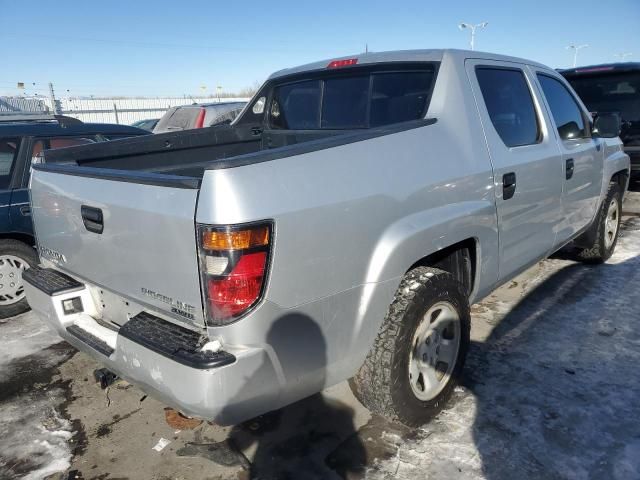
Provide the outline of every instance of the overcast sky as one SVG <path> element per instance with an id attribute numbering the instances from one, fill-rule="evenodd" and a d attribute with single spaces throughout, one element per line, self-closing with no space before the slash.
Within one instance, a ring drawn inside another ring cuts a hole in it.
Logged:
<path id="1" fill-rule="evenodd" d="M 572 53 L 564 48 L 571 43 L 591 45 L 580 51 L 578 65 L 616 61 L 615 53 L 632 52 L 631 60 L 640 61 L 640 0 L 522 1 L 385 1 L 325 0 L 321 2 L 248 0 L 232 2 L 209 1 L 111 0 L 107 2 L 81 1 L 33 1 L 0 0 L 0 94 L 9 95 L 37 93 L 47 95 L 47 82 L 53 82 L 57 95 L 138 95 L 153 96 L 213 93 L 218 85 L 230 92 L 262 82 L 272 71 L 312 61 L 363 52 L 367 43 L 371 51 L 422 48 L 468 48 L 469 32 L 457 29 L 458 22 L 490 22 L 477 36 L 475 49 L 529 58 L 557 68 L 571 66 Z M 16 89 L 17 82 L 25 82 L 26 90 Z"/>

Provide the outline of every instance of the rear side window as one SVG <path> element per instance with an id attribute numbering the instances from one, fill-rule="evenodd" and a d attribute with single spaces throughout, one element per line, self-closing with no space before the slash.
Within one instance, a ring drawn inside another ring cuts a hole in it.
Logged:
<path id="1" fill-rule="evenodd" d="M 422 118 L 426 113 L 426 108 L 434 78 L 434 71 L 426 71 L 422 72 L 390 73 L 382 73 L 373 75 L 372 84 L 371 111 L 370 126 L 379 126 L 397 123 Z"/>
<path id="2" fill-rule="evenodd" d="M 159 132 L 178 131 L 191 129 L 195 124 L 197 118 L 202 108 L 186 106 L 188 107 L 175 107 L 167 112 L 160 120 L 154 129 L 154 132 Z"/>
<path id="3" fill-rule="evenodd" d="M 476 74 L 485 104 L 492 123 L 501 139 L 507 147 L 514 147 L 534 144 L 538 142 L 540 138 L 539 126 L 530 90 L 523 72 L 517 69 L 511 69 L 480 67 L 476 69 Z"/>
<path id="4" fill-rule="evenodd" d="M 15 161 L 20 143 L 19 138 L 2 138 L 0 141 L 0 188 L 8 188 L 11 178 L 11 174 Z"/>
<path id="5" fill-rule="evenodd" d="M 31 155 L 32 159 L 39 157 L 44 150 L 56 149 L 88 144 L 95 143 L 94 138 L 78 137 L 53 137 L 49 138 L 41 138 L 34 142 Z"/>
<path id="6" fill-rule="evenodd" d="M 538 74 L 538 79 L 548 103 L 553 117 L 557 127 L 559 135 L 562 140 L 568 140 L 587 137 L 588 135 L 581 109 L 576 101 L 565 85 L 556 79 L 546 75 Z"/>
<path id="7" fill-rule="evenodd" d="M 235 103 L 231 104 L 224 104 L 206 107 L 206 112 L 204 122 L 205 127 L 227 123 L 231 123 L 244 108 L 245 103 Z"/>
<path id="8" fill-rule="evenodd" d="M 272 128 L 287 129 L 349 129 L 375 127 L 419 119 L 425 116 L 435 77 L 435 67 L 430 65 L 419 71 L 381 72 L 343 74 L 317 80 L 307 80 L 275 87 L 269 110 L 270 124 Z"/>
<path id="9" fill-rule="evenodd" d="M 274 96 L 269 112 L 271 120 L 271 125 L 276 128 L 287 129 L 317 129 L 319 124 L 320 114 L 321 85 L 318 80 L 301 82 L 279 86 L 274 89 Z"/>

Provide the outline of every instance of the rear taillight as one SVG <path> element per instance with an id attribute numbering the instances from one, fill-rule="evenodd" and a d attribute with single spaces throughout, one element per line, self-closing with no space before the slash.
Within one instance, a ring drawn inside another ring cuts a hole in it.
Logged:
<path id="1" fill-rule="evenodd" d="M 201 108 L 196 119 L 195 123 L 194 128 L 203 128 L 204 124 L 205 114 L 206 116 L 206 110 L 203 108 Z"/>
<path id="2" fill-rule="evenodd" d="M 244 226 L 224 227 L 198 226 L 198 241 L 202 291 L 208 325 L 214 326 L 225 325 L 237 319 L 258 303 L 262 296 L 265 287 L 273 230 L 271 223 Z"/>

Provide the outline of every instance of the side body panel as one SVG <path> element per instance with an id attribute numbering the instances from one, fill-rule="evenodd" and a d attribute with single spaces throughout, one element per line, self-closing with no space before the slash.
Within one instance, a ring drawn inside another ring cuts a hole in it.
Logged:
<path id="1" fill-rule="evenodd" d="M 11 222 L 11 195 L 12 191 L 8 189 L 2 189 L 0 192 L 0 232 L 4 233 L 13 232 L 13 228 Z"/>
<path id="2" fill-rule="evenodd" d="M 557 231 L 562 221 L 561 193 L 563 172 L 556 140 L 550 128 L 551 123 L 540 100 L 535 94 L 532 79 L 525 64 L 469 58 L 466 62 L 466 71 L 475 96 L 495 172 L 495 188 L 500 240 L 499 260 L 500 266 L 499 281 L 505 281 L 549 253 L 555 243 Z M 476 75 L 477 67 L 488 67 L 500 69 L 513 69 L 522 73 L 526 78 L 538 120 L 540 135 L 539 142 L 530 145 L 507 147 L 496 130 L 488 113 Z M 511 198 L 503 198 L 503 179 L 510 174 L 516 177 L 516 190 Z"/>
<path id="3" fill-rule="evenodd" d="M 31 212 L 29 200 L 29 193 L 28 188 L 18 188 L 11 191 L 9 218 L 11 232 L 15 232 L 29 235 L 33 235 L 33 227 L 31 217 Z"/>
<path id="4" fill-rule="evenodd" d="M 563 221 L 558 232 L 557 245 L 561 245 L 565 243 L 589 226 L 597 212 L 603 184 L 603 163 L 602 140 L 597 138 L 579 138 L 568 140 L 560 138 L 548 101 L 544 94 L 539 81 L 536 76 L 536 86 L 551 122 L 551 133 L 555 138 L 562 155 L 562 197 Z M 542 74 L 552 77 L 566 86 L 577 102 L 582 110 L 585 118 L 590 118 L 589 113 L 579 99 L 573 92 L 564 78 L 550 70 L 531 67 L 532 75 Z M 568 162 L 573 163 L 573 175 L 567 175 Z"/>

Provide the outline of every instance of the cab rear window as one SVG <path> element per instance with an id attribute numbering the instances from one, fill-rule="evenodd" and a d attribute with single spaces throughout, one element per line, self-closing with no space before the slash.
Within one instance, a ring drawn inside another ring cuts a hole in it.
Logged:
<path id="1" fill-rule="evenodd" d="M 304 80 L 275 86 L 268 111 L 270 128 L 298 130 L 327 129 L 354 129 L 376 127 L 424 118 L 435 78 L 435 67 L 430 64 L 419 70 L 351 73 L 313 80 Z"/>

